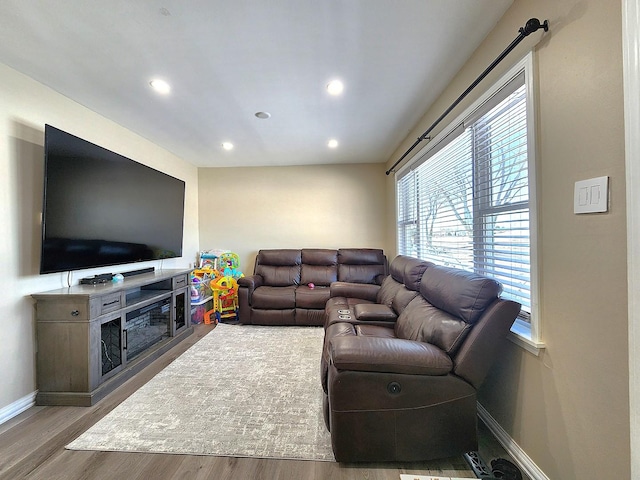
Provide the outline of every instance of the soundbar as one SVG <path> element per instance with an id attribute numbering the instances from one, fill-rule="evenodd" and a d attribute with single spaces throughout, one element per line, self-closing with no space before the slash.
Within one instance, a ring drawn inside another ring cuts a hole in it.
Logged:
<path id="1" fill-rule="evenodd" d="M 127 272 L 123 272 L 120 274 L 124 277 L 134 276 L 137 275 L 154 272 L 155 271 L 155 267 L 147 267 L 149 268 L 138 269 L 140 270 L 135 270 Z"/>

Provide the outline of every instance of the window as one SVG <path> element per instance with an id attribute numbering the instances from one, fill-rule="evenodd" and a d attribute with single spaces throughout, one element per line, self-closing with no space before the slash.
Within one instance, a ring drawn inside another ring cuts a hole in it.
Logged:
<path id="1" fill-rule="evenodd" d="M 520 317 L 513 330 L 537 345 L 537 327 L 532 321 L 535 302 L 535 277 L 532 273 L 532 241 L 535 237 L 533 206 L 533 148 L 529 143 L 533 123 L 526 75 L 531 61 L 529 56 L 501 82 L 425 147 L 408 166 L 397 174 L 397 228 L 399 253 L 414 256 L 440 264 L 469 270 L 494 278 L 503 285 L 502 297 L 518 301 L 522 306 Z"/>

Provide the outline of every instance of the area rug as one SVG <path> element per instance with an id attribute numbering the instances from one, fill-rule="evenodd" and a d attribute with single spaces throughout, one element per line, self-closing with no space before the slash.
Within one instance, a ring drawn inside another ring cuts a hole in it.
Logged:
<path id="1" fill-rule="evenodd" d="M 315 327 L 270 327 L 220 324 L 91 428 L 67 446 L 67 449 L 270 458 L 334 461 L 329 434 L 325 429 L 322 411 L 322 393 L 319 376 L 323 329 Z"/>

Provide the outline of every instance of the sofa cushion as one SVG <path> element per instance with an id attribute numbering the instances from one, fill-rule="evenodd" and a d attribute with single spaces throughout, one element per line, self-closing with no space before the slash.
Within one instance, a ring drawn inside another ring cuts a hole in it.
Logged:
<path id="1" fill-rule="evenodd" d="M 333 249 L 301 249 L 301 263 L 308 265 L 320 265 L 324 266 L 337 265 L 338 261 L 338 251 Z"/>
<path id="2" fill-rule="evenodd" d="M 337 281 L 337 262 L 338 252 L 334 249 L 301 249 L 301 256 L 302 263 L 301 268 L 301 283 L 306 285 L 310 283 L 321 286 L 329 286 L 332 282 Z"/>
<path id="3" fill-rule="evenodd" d="M 318 265 L 312 265 L 302 264 L 301 269 L 301 284 L 306 285 L 312 283 L 317 286 L 330 286 L 332 282 L 337 281 L 337 265 L 328 266 Z"/>
<path id="4" fill-rule="evenodd" d="M 362 265 L 340 264 L 338 267 L 338 281 L 351 283 L 374 284 L 378 284 L 378 277 L 385 274 L 385 267 L 382 265 Z"/>
<path id="5" fill-rule="evenodd" d="M 419 295 L 418 292 L 408 289 L 403 285 L 398 291 L 393 299 L 392 304 L 392 309 L 397 313 L 395 314 L 400 315 L 411 301 Z"/>
<path id="6" fill-rule="evenodd" d="M 389 275 L 399 283 L 404 283 L 404 272 L 407 262 L 410 257 L 399 255 L 392 260 L 389 266 Z"/>
<path id="7" fill-rule="evenodd" d="M 308 309 L 324 309 L 326 303 L 330 295 L 330 288 L 318 286 L 312 289 L 305 285 L 299 285 L 295 291 L 295 299 L 296 307 Z"/>
<path id="8" fill-rule="evenodd" d="M 394 258 L 389 267 L 389 274 L 397 281 L 404 284 L 408 288 L 412 290 L 418 291 L 421 278 L 428 266 L 433 265 L 433 263 L 404 255 L 399 255 Z"/>
<path id="9" fill-rule="evenodd" d="M 256 268 L 256 274 L 260 275 L 263 279 L 263 284 L 268 286 L 279 287 L 291 286 L 300 284 L 300 265 L 288 266 L 258 265 Z"/>
<path id="10" fill-rule="evenodd" d="M 331 338 L 329 352 L 331 363 L 339 370 L 382 372 L 416 375 L 446 375 L 451 371 L 453 364 L 450 358 L 434 345 L 395 338 L 370 336 L 341 336 Z"/>
<path id="11" fill-rule="evenodd" d="M 472 272 L 465 271 L 460 269 L 434 265 L 429 267 L 421 279 L 420 292 L 429 303 L 468 323 L 474 324 L 489 305 L 498 298 L 502 289 L 501 284 L 496 281 Z"/>
<path id="12" fill-rule="evenodd" d="M 403 282 L 408 289 L 418 292 L 422 277 L 429 266 L 433 266 L 434 264 L 430 262 L 418 260 L 409 256 L 404 269 Z"/>
<path id="13" fill-rule="evenodd" d="M 428 302 L 422 296 L 417 296 L 407 306 L 399 316 L 395 326 L 395 334 L 399 338 L 429 343 L 435 345 L 450 355 L 453 355 L 464 339 L 471 328 L 471 325 L 451 314 L 436 307 Z"/>
<path id="14" fill-rule="evenodd" d="M 372 284 L 348 282 L 343 282 L 337 281 L 330 284 L 331 297 L 343 297 L 367 300 L 374 303 L 376 301 L 378 292 L 381 287 L 376 284 Z"/>
<path id="15" fill-rule="evenodd" d="M 296 285 L 300 284 L 300 275 L 301 251 L 292 249 L 275 249 L 273 250 L 260 250 L 256 259 L 255 274 L 262 276 L 264 285 L 281 287 L 285 286 Z"/>
<path id="16" fill-rule="evenodd" d="M 338 249 L 338 281 L 368 284 L 379 284 L 379 280 L 378 275 L 386 275 L 386 258 L 381 249 Z"/>
<path id="17" fill-rule="evenodd" d="M 290 266 L 295 265 L 301 265 L 301 251 L 296 249 L 269 249 L 267 250 L 260 250 L 256 258 L 256 265 Z"/>
<path id="18" fill-rule="evenodd" d="M 376 299 L 376 303 L 382 304 L 391 307 L 393 300 L 399 291 L 404 288 L 404 284 L 394 278 L 393 275 L 388 275 L 384 279 L 380 288 L 378 291 Z"/>
<path id="19" fill-rule="evenodd" d="M 343 248 L 338 250 L 338 263 L 341 264 L 364 265 L 385 265 L 385 257 L 382 249 L 349 248 Z"/>
<path id="20" fill-rule="evenodd" d="M 295 307 L 295 286 L 289 285 L 291 286 L 276 287 L 272 286 L 262 286 L 255 289 L 252 296 L 252 307 L 259 309 L 289 309 Z"/>

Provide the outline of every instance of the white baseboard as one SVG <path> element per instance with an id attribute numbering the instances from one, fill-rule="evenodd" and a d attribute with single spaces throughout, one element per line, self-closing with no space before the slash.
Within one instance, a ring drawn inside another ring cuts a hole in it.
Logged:
<path id="1" fill-rule="evenodd" d="M 1 409 L 0 410 L 0 425 L 8 421 L 31 407 L 35 405 L 35 402 L 37 391 L 31 393 L 21 398 L 9 405 Z"/>
<path id="2" fill-rule="evenodd" d="M 509 435 L 489 413 L 482 405 L 477 403 L 478 415 L 483 422 L 510 456 L 517 463 L 519 468 L 528 476 L 533 480 L 550 480 L 544 473 L 515 441 Z"/>

